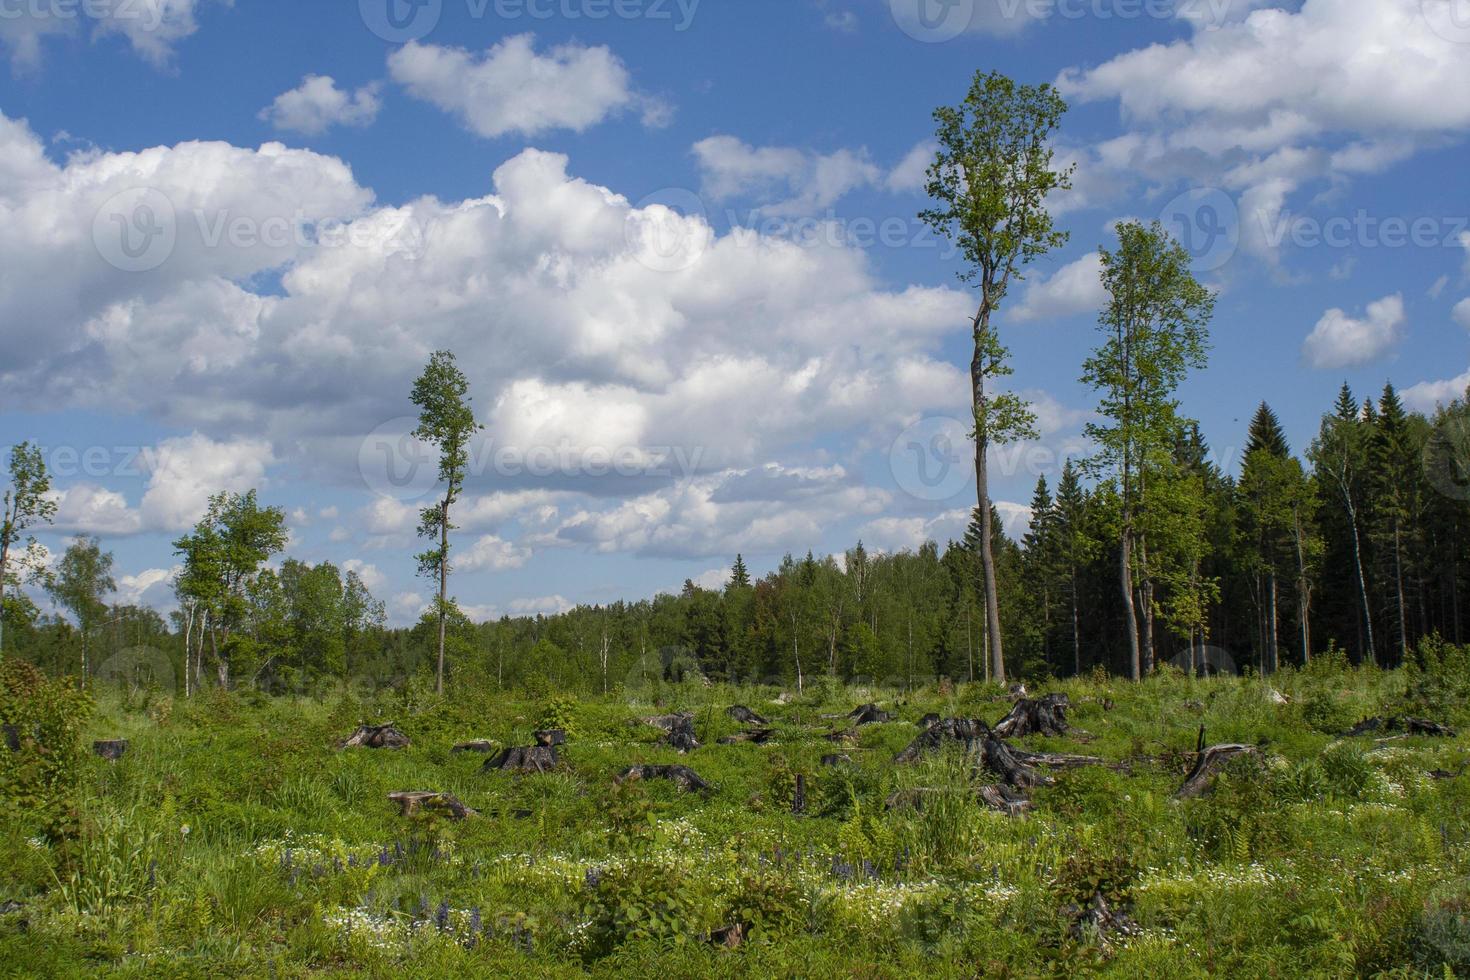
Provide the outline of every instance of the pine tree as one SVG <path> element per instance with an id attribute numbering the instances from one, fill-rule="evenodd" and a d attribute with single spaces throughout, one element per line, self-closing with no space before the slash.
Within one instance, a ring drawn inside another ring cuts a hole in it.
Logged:
<path id="1" fill-rule="evenodd" d="M 751 580 L 746 566 L 743 560 L 743 555 L 737 554 L 732 570 L 729 588 L 742 588 L 749 587 Z"/>

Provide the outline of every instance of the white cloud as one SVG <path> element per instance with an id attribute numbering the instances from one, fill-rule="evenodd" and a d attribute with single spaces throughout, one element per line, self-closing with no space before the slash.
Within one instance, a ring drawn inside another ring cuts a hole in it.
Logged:
<path id="1" fill-rule="evenodd" d="M 853 11 L 846 10 L 838 12 L 828 13 L 824 18 L 825 26 L 840 33 L 850 34 L 857 33 L 859 26 L 859 19 Z"/>
<path id="2" fill-rule="evenodd" d="M 122 604 L 164 609 L 174 605 L 173 584 L 175 579 L 182 571 L 182 565 L 166 569 L 149 569 L 133 574 L 125 574 L 116 577 L 116 600 Z"/>
<path id="3" fill-rule="evenodd" d="M 511 614 L 517 616 L 554 615 L 570 611 L 575 605 L 561 594 L 542 597 L 513 599 L 508 607 Z"/>
<path id="4" fill-rule="evenodd" d="M 359 559 L 350 559 L 343 562 L 341 566 L 344 572 L 356 573 L 363 584 L 370 592 L 376 592 L 384 586 L 387 582 L 386 576 L 373 564 L 365 562 Z"/>
<path id="5" fill-rule="evenodd" d="M 52 493 L 52 499 L 57 505 L 54 529 L 85 535 L 116 536 L 133 534 L 143 529 L 140 514 L 130 508 L 126 499 L 121 493 L 88 483 L 81 483 Z"/>
<path id="6" fill-rule="evenodd" d="M 1014 320 L 1020 322 L 1042 319 L 1055 319 L 1083 313 L 1095 313 L 1107 302 L 1107 295 L 1101 279 L 1102 268 L 1100 254 L 1090 253 L 1062 267 L 1047 279 L 1028 279 L 1019 301 L 1012 309 L 1002 311 Z"/>
<path id="7" fill-rule="evenodd" d="M 339 88 L 331 76 L 306 75 L 300 86 L 276 97 L 272 105 L 261 111 L 260 118 L 278 129 L 295 131 L 309 135 L 319 134 L 336 125 L 365 127 L 375 120 L 381 108 L 377 84 L 366 85 L 351 93 Z"/>
<path id="8" fill-rule="evenodd" d="M 761 214 L 786 217 L 812 215 L 828 209 L 846 195 L 862 188 L 881 188 L 897 193 L 910 193 L 924 188 L 927 168 L 937 150 L 933 141 L 924 141 L 912 148 L 890 172 L 875 164 L 866 148 L 842 148 L 826 154 L 790 147 L 755 147 L 732 135 L 716 135 L 697 142 L 692 149 L 701 173 L 703 192 L 715 202 L 745 197 L 761 201 Z"/>
<path id="9" fill-rule="evenodd" d="M 1444 380 L 1421 382 L 1405 389 L 1400 392 L 1403 402 L 1409 409 L 1431 415 L 1438 406 L 1446 405 L 1458 399 L 1465 399 L 1470 388 L 1470 369 L 1456 377 Z"/>
<path id="10" fill-rule="evenodd" d="M 219 443 L 197 433 L 191 436 L 165 440 L 156 447 L 148 461 L 151 471 L 148 487 L 141 502 L 141 517 L 148 527 L 168 531 L 188 530 L 204 513 L 210 496 L 223 491 L 239 493 L 265 486 L 267 468 L 275 459 L 268 441 L 245 439 Z"/>
<path id="11" fill-rule="evenodd" d="M 43 44 L 48 36 L 64 36 L 72 34 L 84 25 L 90 26 L 94 35 L 119 34 L 126 38 L 136 53 L 157 67 L 165 66 L 171 58 L 175 43 L 195 33 L 197 29 L 196 12 L 203 0 L 118 0 L 112 3 L 17 3 L 0 8 L 0 42 L 10 54 L 13 68 L 24 71 L 36 69 L 41 61 Z"/>
<path id="12" fill-rule="evenodd" d="M 472 133 L 489 138 L 515 134 L 531 136 L 562 128 L 580 132 L 627 108 L 650 105 L 634 91 L 627 67 L 606 47 L 586 47 L 576 44 L 559 45 L 545 54 L 536 53 L 533 34 L 507 37 L 480 56 L 469 51 L 412 42 L 394 52 L 389 59 L 390 75 L 413 95 L 455 115 Z M 660 107 L 654 104 L 648 123 L 659 124 Z"/>
<path id="13" fill-rule="evenodd" d="M 1303 344 L 1303 357 L 1307 364 L 1318 369 L 1334 369 L 1359 366 L 1374 362 L 1384 356 L 1399 340 L 1406 317 L 1402 295 L 1394 294 L 1369 304 L 1364 318 L 1354 318 L 1338 308 L 1327 310 Z"/>
<path id="14" fill-rule="evenodd" d="M 451 554 L 451 564 L 459 570 L 467 572 L 476 571 L 503 571 L 523 567 L 532 556 L 532 550 L 494 535 L 484 535 L 476 540 L 467 548 Z"/>
<path id="15" fill-rule="evenodd" d="M 904 158 L 887 176 L 886 183 L 889 190 L 902 193 L 923 191 L 927 183 L 927 171 L 935 159 L 938 149 L 938 144 L 931 140 L 927 140 L 914 146 Z"/>
<path id="16" fill-rule="evenodd" d="M 1466 298 L 1458 303 L 1452 310 L 1452 317 L 1456 323 L 1467 330 L 1470 330 L 1470 298 Z"/>

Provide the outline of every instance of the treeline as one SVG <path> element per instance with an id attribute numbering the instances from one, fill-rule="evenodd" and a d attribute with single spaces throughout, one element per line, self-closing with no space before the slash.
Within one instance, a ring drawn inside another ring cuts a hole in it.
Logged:
<path id="1" fill-rule="evenodd" d="M 1147 669 L 1169 662 L 1186 669 L 1271 671 L 1339 648 L 1359 664 L 1399 665 L 1424 636 L 1465 642 L 1463 596 L 1470 566 L 1470 499 L 1463 469 L 1470 414 L 1463 399 L 1429 417 L 1406 410 L 1392 387 L 1361 404 L 1345 386 L 1311 444 L 1295 454 L 1271 409 L 1263 404 L 1251 423 L 1239 476 L 1222 472 L 1194 424 L 1182 428 L 1167 463 L 1156 465 L 1135 517 L 1147 546 L 1133 561 Z M 963 539 L 892 554 L 872 553 L 860 543 L 841 556 L 787 556 L 772 573 L 756 579 L 738 556 L 722 589 L 687 584 L 679 595 L 577 608 L 560 615 L 473 624 L 450 603 L 444 648 L 451 684 L 611 690 L 700 675 L 719 680 L 805 684 L 818 677 L 907 685 L 938 677 L 977 681 L 989 677 L 979 521 L 975 519 Z M 42 615 L 22 591 L 5 595 L 5 647 L 56 674 L 104 673 L 110 678 L 171 683 L 184 692 L 219 683 L 281 691 L 348 677 L 381 685 L 435 672 L 439 640 L 436 610 L 408 630 L 386 628 L 383 607 L 354 572 L 291 560 L 270 564 L 284 544 L 284 515 L 247 494 L 217 496 L 199 525 L 176 543 L 186 569 L 176 583 L 180 606 L 168 621 L 151 609 L 106 605 L 112 561 L 93 538 L 75 541 L 43 583 L 70 618 Z M 1120 497 L 1115 479 L 1088 480 L 1080 463 L 1068 462 L 1058 479 L 1038 481 L 1029 528 L 1020 541 L 1009 540 L 993 516 L 993 546 L 1009 672 L 1028 678 L 1131 670 L 1125 604 L 1119 587 Z"/>

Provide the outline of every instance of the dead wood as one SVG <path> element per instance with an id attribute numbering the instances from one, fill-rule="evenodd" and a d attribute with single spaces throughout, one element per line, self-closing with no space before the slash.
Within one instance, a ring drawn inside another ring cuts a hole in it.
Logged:
<path id="1" fill-rule="evenodd" d="M 403 817 L 410 817 L 422 811 L 442 811 L 455 820 L 463 820 L 472 816 L 479 816 L 478 812 L 468 807 L 451 794 L 434 792 L 414 791 L 401 791 L 388 794 L 389 800 L 398 804 Z"/>
<path id="2" fill-rule="evenodd" d="M 482 754 L 490 754 L 499 750 L 495 742 L 488 740 L 474 740 L 457 744 L 451 748 L 451 753 L 455 754 L 468 752 Z"/>
<path id="3" fill-rule="evenodd" d="M 1031 810 L 1034 805 L 1028 796 L 1002 784 L 991 784 L 980 787 L 979 798 L 989 807 L 1012 817 L 1017 817 Z"/>
<path id="4" fill-rule="evenodd" d="M 633 781 L 651 779 L 664 779 L 672 781 L 684 792 L 708 791 L 712 788 L 698 774 L 688 767 L 680 765 L 634 765 L 624 770 L 615 780 L 619 784 Z"/>
<path id="5" fill-rule="evenodd" d="M 864 704 L 850 712 L 847 717 L 857 726 L 875 723 L 883 723 L 891 720 L 891 715 L 880 709 L 874 704 Z"/>
<path id="6" fill-rule="evenodd" d="M 661 741 L 665 744 L 682 754 L 698 748 L 700 744 L 695 735 L 693 715 L 685 714 L 678 717 L 677 721 Z"/>
<path id="7" fill-rule="evenodd" d="M 1224 744 L 1205 747 L 1205 729 L 1202 725 L 1199 730 L 1195 763 L 1180 789 L 1174 795 L 1175 799 L 1195 798 L 1207 791 L 1213 778 L 1225 765 L 1238 756 L 1258 753 L 1258 747 L 1244 744 Z"/>
<path id="8" fill-rule="evenodd" d="M 764 725 L 768 724 L 767 720 L 749 708 L 743 705 L 734 705 L 727 709 L 727 714 L 736 721 L 745 724 L 753 724 Z"/>
<path id="9" fill-rule="evenodd" d="M 128 740 L 123 739 L 116 740 L 102 740 L 94 741 L 93 746 L 94 754 L 109 761 L 116 761 L 122 758 L 129 746 Z"/>
<path id="10" fill-rule="evenodd" d="M 504 748 L 500 753 L 485 762 L 481 772 L 497 771 L 519 773 L 543 773 L 555 769 L 560 761 L 555 747 L 543 746 Z"/>
<path id="11" fill-rule="evenodd" d="M 535 731 L 533 736 L 538 746 L 545 747 L 552 747 L 565 745 L 567 741 L 566 731 L 559 729 Z"/>
<path id="12" fill-rule="evenodd" d="M 1396 732 L 1408 735 L 1417 735 L 1439 737 L 1454 737 L 1456 733 L 1455 729 L 1447 725 L 1426 719 L 1404 716 L 1366 718 L 1344 734 L 1345 738 L 1381 732 Z"/>
<path id="13" fill-rule="evenodd" d="M 851 757 L 845 754 L 829 754 L 822 756 L 820 762 L 823 767 L 834 767 L 842 765 L 847 765 L 852 763 Z"/>
<path id="14" fill-rule="evenodd" d="M 634 720 L 629 724 L 636 725 L 646 725 L 662 729 L 666 732 L 671 731 L 685 721 L 692 722 L 695 715 L 689 712 L 679 712 L 675 713 L 646 717 Z"/>
<path id="15" fill-rule="evenodd" d="M 718 740 L 718 744 L 727 745 L 744 743 L 759 744 L 767 744 L 775 735 L 774 729 L 757 729 L 737 733 L 722 737 Z"/>
<path id="16" fill-rule="evenodd" d="M 998 738 L 1008 739 L 1035 734 L 1058 736 L 1066 734 L 1069 728 L 1065 713 L 1070 704 L 1065 694 L 1054 693 L 1035 699 L 1022 698 L 1018 700 L 1010 712 L 994 726 L 994 732 Z"/>
<path id="17" fill-rule="evenodd" d="M 1084 906 L 1072 904 L 1063 908 L 1063 914 L 1071 920 L 1069 934 L 1074 941 L 1083 942 L 1095 937 L 1104 950 L 1111 949 L 1116 941 L 1141 934 L 1140 926 L 1128 914 L 1111 906 L 1100 891 Z"/>
<path id="18" fill-rule="evenodd" d="M 339 748 L 361 747 L 375 749 L 399 749 L 408 747 L 411 743 L 407 736 L 398 730 L 393 723 L 378 725 L 361 724 L 354 733 L 338 743 Z"/>

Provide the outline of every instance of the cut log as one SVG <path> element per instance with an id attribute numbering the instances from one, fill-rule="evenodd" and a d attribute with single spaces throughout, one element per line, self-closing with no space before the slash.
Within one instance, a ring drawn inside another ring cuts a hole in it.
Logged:
<path id="1" fill-rule="evenodd" d="M 847 717 L 857 726 L 868 724 L 887 722 L 891 720 L 890 714 L 881 710 L 874 704 L 864 704 L 850 712 Z"/>
<path id="2" fill-rule="evenodd" d="M 488 740 L 475 740 L 457 744 L 451 748 L 451 754 L 467 753 L 490 754 L 499 750 L 499 746 L 495 742 Z"/>
<path id="3" fill-rule="evenodd" d="M 683 792 L 710 791 L 710 785 L 691 769 L 681 765 L 635 765 L 624 770 L 615 780 L 620 784 L 632 781 L 652 779 L 664 779 L 674 782 Z"/>
<path id="4" fill-rule="evenodd" d="M 126 752 L 129 746 L 128 740 L 123 739 L 115 740 L 99 740 L 93 742 L 93 750 L 96 755 L 109 761 L 118 761 Z"/>
<path id="5" fill-rule="evenodd" d="M 1078 768 L 1090 766 L 1100 766 L 1122 771 L 1130 767 L 1126 763 L 1112 763 L 1099 757 L 1060 753 L 1036 752 L 1013 748 L 1012 752 L 1018 760 L 1027 765 L 1043 765 L 1055 768 Z"/>
<path id="6" fill-rule="evenodd" d="M 835 767 L 843 765 L 850 765 L 852 761 L 851 757 L 845 754 L 829 754 L 822 756 L 820 761 L 822 766 L 827 767 Z"/>
<path id="7" fill-rule="evenodd" d="M 969 754 L 977 750 L 976 742 L 984 737 L 988 730 L 983 720 L 952 718 L 939 721 L 929 726 L 894 758 L 896 763 L 906 763 L 915 761 L 923 755 L 936 750 L 946 742 L 955 742 L 963 745 Z"/>
<path id="8" fill-rule="evenodd" d="M 400 732 L 393 723 L 378 725 L 363 724 L 350 736 L 338 743 L 340 749 L 359 747 L 375 749 L 399 749 L 408 747 L 411 743 L 407 736 Z"/>
<path id="9" fill-rule="evenodd" d="M 774 736 L 776 732 L 772 729 L 754 729 L 756 730 L 745 731 L 722 737 L 718 740 L 718 744 L 727 745 L 733 744 L 748 743 L 760 745 L 769 742 Z"/>
<path id="10" fill-rule="evenodd" d="M 1439 737 L 1454 737 L 1457 733 L 1452 727 L 1426 719 L 1403 716 L 1376 717 L 1363 720 L 1343 734 L 1347 737 L 1351 737 L 1382 732 L 1398 732 L 1408 735 L 1417 735 Z"/>
<path id="11" fill-rule="evenodd" d="M 560 762 L 555 748 L 546 746 L 507 748 L 485 762 L 481 772 L 497 771 L 519 773 L 543 773 L 555 769 Z"/>
<path id="12" fill-rule="evenodd" d="M 463 820 L 472 816 L 479 816 L 478 812 L 466 806 L 453 795 L 445 793 L 418 791 L 401 791 L 388 794 L 389 800 L 398 804 L 403 817 L 411 817 L 422 811 L 442 811 L 455 820 Z"/>
<path id="13" fill-rule="evenodd" d="M 533 736 L 538 746 L 550 748 L 567 744 L 567 737 L 565 731 L 560 729 L 534 731 Z"/>
<path id="14" fill-rule="evenodd" d="M 1031 810 L 1034 805 L 1029 797 L 1003 784 L 983 785 L 979 791 L 980 800 L 991 808 L 1012 817 L 1017 817 Z"/>
<path id="15" fill-rule="evenodd" d="M 1034 734 L 1057 736 L 1066 734 L 1069 728 L 1065 713 L 1070 704 L 1066 694 L 1054 693 L 1035 699 L 1019 699 L 1010 712 L 994 726 L 994 732 L 997 737 L 1005 739 L 1021 737 Z"/>
<path id="16" fill-rule="evenodd" d="M 768 724 L 767 720 L 744 705 L 734 705 L 727 709 L 727 714 L 736 721 L 745 724 L 753 724 L 764 725 Z"/>
<path id="17" fill-rule="evenodd" d="M 1186 799 L 1198 797 L 1208 789 L 1213 778 L 1225 765 L 1238 756 L 1258 753 L 1257 746 L 1238 744 L 1224 744 L 1205 747 L 1205 728 L 1201 726 L 1198 737 L 1196 761 L 1181 787 L 1174 795 L 1174 799 Z"/>

